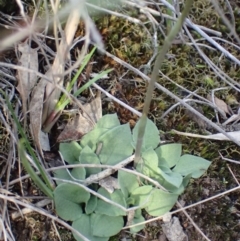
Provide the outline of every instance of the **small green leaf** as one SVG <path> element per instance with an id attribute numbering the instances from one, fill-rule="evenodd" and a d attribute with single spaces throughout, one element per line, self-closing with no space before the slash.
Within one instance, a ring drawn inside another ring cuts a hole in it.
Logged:
<path id="1" fill-rule="evenodd" d="M 137 176 L 131 173 L 126 172 L 122 170 L 119 170 L 118 173 L 118 180 L 121 190 L 123 193 L 125 198 L 127 198 L 133 190 L 134 190 L 139 187 Z"/>
<path id="2" fill-rule="evenodd" d="M 165 192 L 159 189 L 154 189 L 151 194 L 152 196 L 151 201 L 145 209 L 148 213 L 149 214 L 153 216 L 160 216 L 168 212 L 173 207 L 177 200 L 178 196 L 178 194 L 173 194 Z"/>
<path id="3" fill-rule="evenodd" d="M 118 118 L 117 114 L 109 114 L 105 115 L 100 119 L 96 125 L 96 128 L 104 128 L 109 130 L 115 127 L 120 125 L 120 122 Z"/>
<path id="4" fill-rule="evenodd" d="M 82 150 L 80 155 L 79 160 L 81 164 L 95 164 L 99 165 L 100 163 L 98 156 L 94 153 L 94 152 L 89 146 L 85 146 Z M 87 168 L 86 166 L 86 176 L 89 177 L 90 175 L 99 173 L 101 170 L 101 168 Z"/>
<path id="5" fill-rule="evenodd" d="M 97 205 L 97 197 L 95 195 L 91 195 L 91 196 L 86 205 L 85 210 L 86 214 L 91 214 L 95 209 Z"/>
<path id="6" fill-rule="evenodd" d="M 81 217 L 80 217 L 72 223 L 72 227 L 78 231 L 84 236 L 88 239 L 92 241 L 108 241 L 109 239 L 110 238 L 106 238 L 94 236 L 92 230 L 91 217 L 90 215 L 82 214 Z M 74 238 L 78 241 L 83 241 L 83 239 L 78 236 L 73 232 L 73 234 Z"/>
<path id="7" fill-rule="evenodd" d="M 134 206 L 135 205 L 135 201 L 136 201 L 130 194 L 130 198 L 129 196 L 126 200 L 127 205 L 130 206 Z"/>
<path id="8" fill-rule="evenodd" d="M 98 199 L 97 208 L 96 206 L 95 212 L 99 214 L 104 214 L 110 216 L 124 216 L 127 214 L 123 210 L 109 203 L 108 203 L 101 199 Z M 102 188 L 99 188 L 98 193 L 102 195 L 112 201 L 116 203 L 121 205 L 121 206 L 125 207 L 127 206 L 126 203 L 123 193 L 119 190 L 115 190 L 113 193 L 109 193 L 106 189 Z"/>
<path id="9" fill-rule="evenodd" d="M 180 175 L 181 178 L 180 179 L 182 180 L 180 185 L 177 187 L 174 185 L 170 183 L 172 182 L 167 182 L 166 179 L 164 179 L 161 175 L 157 175 L 159 176 L 153 179 L 155 179 L 167 190 L 172 193 L 176 194 L 180 194 L 179 195 L 184 191 L 183 180 L 182 176 L 178 173 L 171 172 L 171 173 L 166 174 L 166 172 L 164 176 L 165 176 L 165 177 L 169 175 L 170 176 L 175 174 Z M 175 176 L 172 181 L 175 179 L 176 182 Z M 171 178 L 173 177 L 169 177 L 167 178 Z"/>
<path id="10" fill-rule="evenodd" d="M 149 177 L 153 177 L 153 176 L 157 175 L 158 165 L 158 157 L 154 150 L 152 148 L 148 148 L 150 149 L 144 151 L 142 154 L 142 156 L 143 162 L 140 162 L 138 163 L 136 168 L 137 170 L 138 171 Z"/>
<path id="11" fill-rule="evenodd" d="M 58 185 L 54 191 L 54 199 L 56 207 L 57 214 L 62 218 L 67 221 L 72 221 L 77 219 L 82 213 L 82 208 L 80 204 L 83 203 L 87 203 L 88 199 L 90 198 L 90 194 L 82 188 L 76 185 L 65 183 L 61 183 L 63 184 Z"/>
<path id="12" fill-rule="evenodd" d="M 78 79 L 79 75 L 81 74 L 83 70 L 86 66 L 87 64 L 90 60 L 96 48 L 97 47 L 94 47 L 89 54 L 85 55 L 85 56 L 82 61 L 81 64 L 80 68 L 77 71 L 77 72 L 71 80 L 71 81 L 68 82 L 66 89 L 66 90 L 69 94 L 70 92 L 73 88 L 74 85 Z M 56 106 L 56 110 L 63 110 L 68 103 L 70 102 L 70 97 L 69 99 L 65 93 L 61 96 L 61 97 L 59 101 L 57 102 Z M 82 91 L 86 89 L 87 88 L 86 85 L 89 84 L 89 80 L 88 83 L 87 83 L 80 88 L 81 90 Z M 76 93 L 77 92 L 73 93 L 76 94 Z M 81 93 L 80 91 L 79 95 Z"/>
<path id="13" fill-rule="evenodd" d="M 72 179 L 68 171 L 66 170 L 68 169 L 57 169 L 59 170 L 55 170 L 53 173 L 54 177 L 57 178 L 65 180 L 72 180 Z M 58 185 L 64 182 L 60 181 L 56 181 L 56 182 Z"/>
<path id="14" fill-rule="evenodd" d="M 120 125 L 120 123 L 116 114 L 111 114 L 107 115 L 104 115 L 98 122 L 93 130 L 88 133 L 83 137 L 81 141 L 81 145 L 84 146 L 88 145 L 90 148 L 95 149 L 98 142 L 99 137 L 111 129 Z"/>
<path id="15" fill-rule="evenodd" d="M 184 188 L 186 188 L 191 178 L 191 174 L 188 175 L 183 178 L 183 184 Z"/>
<path id="16" fill-rule="evenodd" d="M 179 175 L 181 174 L 175 172 L 167 173 L 163 172 L 159 167 L 158 169 L 158 175 L 160 175 L 164 180 L 161 184 L 166 188 L 167 185 L 169 184 L 175 187 L 175 188 L 179 188 L 182 183 L 183 179 L 182 175 Z"/>
<path id="17" fill-rule="evenodd" d="M 171 185 L 172 184 L 167 184 L 167 182 L 164 187 L 171 193 L 175 194 L 180 195 L 184 192 L 185 188 L 182 183 L 178 188 L 177 188 Z"/>
<path id="18" fill-rule="evenodd" d="M 117 164 L 122 161 L 128 157 L 133 153 L 133 149 L 131 145 L 132 136 L 129 124 L 125 124 L 125 125 L 118 126 L 114 128 L 107 132 L 99 138 L 99 141 L 103 144 L 99 157 L 102 164 L 114 165 Z"/>
<path id="19" fill-rule="evenodd" d="M 142 209 L 136 209 L 134 215 L 135 218 L 140 218 L 142 215 Z"/>
<path id="20" fill-rule="evenodd" d="M 203 158 L 191 155 L 186 154 L 186 155 L 181 156 L 178 163 L 176 165 L 173 170 L 175 172 L 177 172 L 184 176 L 186 176 L 190 174 L 194 178 L 198 178 L 203 175 L 203 173 L 207 170 L 211 163 Z"/>
<path id="21" fill-rule="evenodd" d="M 86 172 L 84 168 L 80 167 L 79 168 L 75 168 L 71 171 L 67 170 L 68 169 L 63 169 L 55 170 L 54 173 L 54 177 L 57 178 L 65 180 L 69 180 L 74 181 L 74 178 L 80 180 L 84 180 L 86 176 Z M 56 181 L 58 185 L 65 182 L 62 181 Z"/>
<path id="22" fill-rule="evenodd" d="M 151 148 L 155 149 L 158 145 L 160 142 L 159 132 L 155 124 L 149 119 L 147 119 L 147 123 L 144 136 L 143 139 L 143 144 L 142 149 L 143 151 L 148 149 Z M 135 126 L 133 130 L 133 143 L 134 149 L 136 146 L 138 135 L 139 121 L 138 121 Z"/>
<path id="23" fill-rule="evenodd" d="M 81 167 L 75 167 L 71 172 L 72 177 L 78 180 L 84 180 L 86 177 L 86 172 L 85 168 Z"/>
<path id="24" fill-rule="evenodd" d="M 91 223 L 92 229 L 91 229 L 94 236 L 101 237 L 110 237 L 120 232 L 124 225 L 124 222 L 123 217 L 120 216 L 114 217 L 109 216 L 100 214 L 92 214 L 91 217 Z"/>
<path id="25" fill-rule="evenodd" d="M 211 76 L 205 75 L 203 78 L 204 84 L 212 88 L 214 87 L 215 83 L 215 81 L 211 78 L 209 77 Z"/>
<path id="26" fill-rule="evenodd" d="M 60 143 L 59 149 L 65 161 L 69 163 L 70 164 L 74 164 L 79 163 L 79 156 L 82 149 L 81 147 L 77 142 L 73 141 L 69 143 Z"/>
<path id="27" fill-rule="evenodd" d="M 142 230 L 142 228 L 143 230 L 145 226 L 146 225 L 143 224 L 130 228 L 130 232 L 132 233 L 136 233 Z M 131 225 L 137 224 L 145 221 L 145 219 L 142 215 L 138 217 L 134 217 L 134 219 L 132 221 Z"/>
<path id="28" fill-rule="evenodd" d="M 159 165 L 167 163 L 169 168 L 171 168 L 176 165 L 179 160 L 180 157 L 182 152 L 182 145 L 180 144 L 175 143 L 171 143 L 171 144 L 162 145 L 155 150 L 156 154 L 157 153 L 159 160 Z"/>
<path id="29" fill-rule="evenodd" d="M 56 211 L 59 217 L 60 217 L 66 221 L 73 221 L 79 218 L 82 214 L 82 208 L 80 205 L 80 204 L 75 203 L 61 197 L 56 197 L 55 200 Z"/>
<path id="30" fill-rule="evenodd" d="M 149 205 L 150 202 L 151 204 L 151 193 L 153 189 L 153 187 L 149 185 L 145 185 L 137 188 L 133 191 L 132 192 L 130 198 L 132 198 L 134 201 L 134 205 L 137 206 L 141 206 L 141 208 L 143 208 Z"/>
<path id="31" fill-rule="evenodd" d="M 167 174 L 172 173 L 172 170 L 167 166 L 169 165 L 159 165 L 159 168 Z"/>

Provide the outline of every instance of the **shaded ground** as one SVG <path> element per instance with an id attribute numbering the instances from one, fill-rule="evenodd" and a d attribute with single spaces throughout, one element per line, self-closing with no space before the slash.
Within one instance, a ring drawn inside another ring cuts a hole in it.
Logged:
<path id="1" fill-rule="evenodd" d="M 238 160 L 240 155 L 238 146 L 229 142 L 211 141 L 183 137 L 170 133 L 171 129 L 187 132 L 198 133 L 205 132 L 185 111 L 181 106 L 169 113 L 164 119 L 160 119 L 161 115 L 171 106 L 175 103 L 172 99 L 162 92 L 155 89 L 149 117 L 154 120 L 161 132 L 161 139 L 170 141 L 183 143 L 184 152 L 200 156 L 213 162 L 207 173 L 198 180 L 192 180 L 180 199 L 185 206 L 192 204 L 230 189 L 238 185 L 230 172 L 229 167 L 238 180 L 240 176 L 238 165 L 221 160 L 219 152 L 225 157 Z M 150 37 L 143 28 L 128 21 L 111 16 L 107 16 L 95 19 L 106 45 L 106 50 L 137 68 L 147 63 L 153 54 Z M 179 42 L 174 44 L 169 52 L 161 71 L 178 84 L 191 91 L 198 89 L 198 94 L 205 97 L 212 89 L 226 85 L 218 78 L 192 46 L 187 46 L 183 43 Z M 239 192 L 234 192 L 187 210 L 189 214 L 204 233 L 213 241 L 230 241 L 240 239 L 239 225 L 240 203 Z M 131 72 L 105 56 L 98 55 L 94 57 L 98 64 L 93 67 L 94 72 L 111 67 L 116 69 L 111 75 L 110 81 L 103 81 L 98 83 L 106 89 L 111 87 L 110 93 L 141 112 L 142 110 L 147 84 Z M 19 220 L 12 222 L 13 231 L 16 236 L 16 240 L 58 240 L 51 221 L 37 214 L 30 214 Z M 197 0 L 194 4 L 191 14 L 193 22 L 222 32 L 225 39 L 235 42 L 233 38 L 229 37 L 225 25 L 213 9 L 208 0 Z M 239 67 L 234 65 L 230 60 L 223 56 L 218 51 L 201 48 L 211 60 L 237 82 L 240 74 Z M 133 127 L 137 117 L 117 104 L 110 102 L 103 96 L 104 114 L 117 112 L 122 123 L 130 122 Z M 159 221 L 148 225 L 142 233 L 146 238 L 137 237 L 131 240 L 158 240 L 162 233 Z M 184 215 L 183 213 L 177 214 L 188 236 L 189 240 L 194 241 L 204 240 Z M 238 92 L 231 90 L 217 91 L 217 96 L 226 102 L 231 95 L 237 100 L 232 105 L 233 110 L 237 109 L 240 97 Z M 165 78 L 161 77 L 156 81 L 182 98 L 186 94 Z M 205 116 L 216 122 L 214 111 L 207 106 L 200 106 Z M 69 232 L 62 229 L 60 231 L 62 240 L 68 241 L 74 240 Z M 240 59 L 239 53 L 230 45 L 226 43 L 222 45 Z M 236 30 L 240 33 L 240 14 L 235 10 Z M 25 185 L 27 187 L 26 195 L 31 195 L 35 189 L 30 182 Z M 8 143 L 8 139 L 2 127 L 2 143 Z M 134 17 L 139 16 L 139 11 L 126 12 Z M 227 17 L 228 10 L 223 1 L 220 1 Z M 231 1 L 233 7 L 239 5 L 238 1 Z M 191 31 L 195 39 L 200 38 L 197 33 Z M 2 145 L 2 154 L 6 153 L 6 146 Z M 12 190 L 19 192 L 17 184 Z M 119 236 L 111 239 L 112 240 L 119 240 Z M 163 40 L 159 34 L 159 43 Z M 150 23 L 147 27 L 152 32 Z M 209 45 L 205 40 L 200 42 Z M 89 96 L 87 90 L 84 95 Z M 123 232 L 122 236 L 129 236 Z M 13 175 L 18 175 L 17 171 Z"/>

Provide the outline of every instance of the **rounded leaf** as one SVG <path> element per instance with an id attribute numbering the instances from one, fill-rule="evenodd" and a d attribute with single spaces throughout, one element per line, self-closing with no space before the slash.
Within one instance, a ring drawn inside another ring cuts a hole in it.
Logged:
<path id="1" fill-rule="evenodd" d="M 70 175 L 70 171 L 67 171 L 67 169 L 57 169 L 59 170 L 54 170 L 53 174 L 55 178 L 58 178 L 64 180 L 72 180 L 72 177 Z M 58 185 L 64 182 L 56 180 L 56 182 Z"/>
<path id="2" fill-rule="evenodd" d="M 144 136 L 143 137 L 143 142 L 142 149 L 143 151 L 149 149 L 151 146 L 154 150 L 157 147 L 160 142 L 159 132 L 155 124 L 149 119 L 147 119 L 147 122 Z M 136 146 L 138 135 L 139 124 L 140 122 L 138 121 L 135 126 L 133 130 L 133 144 L 135 148 Z"/>
<path id="3" fill-rule="evenodd" d="M 151 196 L 153 188 L 153 187 L 149 185 L 145 185 L 137 188 L 132 192 L 130 198 L 134 200 L 134 204 L 137 206 L 141 206 L 141 208 L 148 206 L 151 201 Z"/>
<path id="4" fill-rule="evenodd" d="M 81 141 L 81 145 L 84 146 L 88 145 L 90 148 L 94 148 L 97 145 L 99 137 L 108 131 L 115 127 L 120 125 L 120 123 L 116 114 L 107 114 L 109 115 L 104 115 L 97 123 L 93 130 L 88 133 L 85 135 L 83 137 Z"/>
<path id="5" fill-rule="evenodd" d="M 94 236 L 101 237 L 110 237 L 114 235 L 118 234 L 123 227 L 124 226 L 124 222 L 123 217 L 119 216 L 115 217 L 111 217 L 106 215 L 98 214 L 92 214 L 91 217 L 92 232 Z"/>
<path id="6" fill-rule="evenodd" d="M 183 179 L 182 175 L 178 173 L 174 172 L 168 173 L 166 173 L 159 168 L 158 169 L 158 175 L 162 176 L 160 177 L 162 178 L 159 178 L 164 180 L 160 183 L 164 185 L 163 186 L 167 189 L 166 185 L 169 184 L 176 188 L 179 188 L 182 183 Z"/>
<path id="7" fill-rule="evenodd" d="M 131 173 L 126 172 L 123 170 L 119 170 L 118 173 L 118 180 L 121 190 L 123 193 L 125 198 L 127 198 L 130 194 L 133 191 L 137 188 L 139 187 L 138 180 L 137 176 Z"/>
<path id="8" fill-rule="evenodd" d="M 145 226 L 146 225 L 143 224 L 133 227 L 130 228 L 130 232 L 132 233 L 136 233 L 142 230 L 142 228 L 143 230 Z M 131 225 L 133 225 L 144 222 L 145 220 L 143 216 L 136 218 L 134 218 Z"/>
<path id="9" fill-rule="evenodd" d="M 127 214 L 122 209 L 116 206 L 106 202 L 104 200 L 100 199 L 98 199 L 97 206 L 95 210 L 96 213 L 100 214 L 104 214 L 110 216 L 124 216 Z M 98 191 L 98 193 L 112 201 L 124 207 L 128 206 L 126 204 L 126 202 L 123 193 L 122 194 L 121 190 L 116 190 L 112 193 L 109 193 L 106 189 L 102 188 L 101 187 Z"/>
<path id="10" fill-rule="evenodd" d="M 95 195 L 91 195 L 91 196 L 87 203 L 85 207 L 85 210 L 86 214 L 91 214 L 95 209 L 97 205 L 97 197 Z"/>
<path id="11" fill-rule="evenodd" d="M 81 217 L 80 217 L 72 223 L 72 227 L 81 233 L 83 236 L 92 241 L 108 241 L 108 238 L 106 238 L 94 236 L 92 232 L 91 217 L 90 215 L 82 214 Z M 83 241 L 83 239 L 73 232 L 73 234 L 74 238 L 78 241 Z"/>
<path id="12" fill-rule="evenodd" d="M 178 198 L 178 194 L 174 194 L 165 192 L 159 189 L 154 189 L 151 194 L 152 194 L 151 202 L 149 203 L 145 209 L 150 215 L 155 216 L 160 216 L 168 212 L 173 207 L 176 202 Z"/>
<path id="13" fill-rule="evenodd" d="M 77 142 L 73 141 L 69 143 L 60 143 L 59 149 L 65 161 L 69 163 L 70 164 L 74 164 L 79 163 L 79 156 L 82 149 L 81 147 Z"/>
<path id="14" fill-rule="evenodd" d="M 110 130 L 103 135 L 99 138 L 99 142 L 102 142 L 102 148 L 99 155 L 100 161 L 103 164 L 113 165 L 117 164 L 122 161 L 128 157 L 133 154 L 133 149 L 131 145 L 132 138 L 131 131 L 129 125 L 130 124 L 123 124 L 125 125 L 118 126 Z"/>
<path id="15" fill-rule="evenodd" d="M 54 201 L 56 206 L 56 210 L 58 215 L 65 220 L 70 221 L 72 221 L 78 218 L 82 213 L 82 208 L 80 204 L 83 203 L 87 203 L 90 197 L 90 194 L 82 188 L 74 184 L 62 183 L 54 190 Z"/>
<path id="16" fill-rule="evenodd" d="M 190 173 L 193 178 L 198 178 L 203 175 L 203 173 L 207 170 L 211 163 L 212 162 L 210 162 L 203 158 L 187 154 L 182 156 L 181 156 L 178 163 L 176 165 L 173 170 L 175 172 L 177 172 L 184 176 L 190 175 Z"/>
<path id="17" fill-rule="evenodd" d="M 86 177 L 86 172 L 85 168 L 81 167 L 75 167 L 71 172 L 72 177 L 75 178 L 72 180 L 76 179 L 79 180 L 84 180 Z"/>
<path id="18" fill-rule="evenodd" d="M 163 165 L 167 163 L 168 167 L 171 168 L 177 164 L 181 155 L 182 151 L 182 144 L 175 143 L 171 143 L 171 144 L 162 145 L 155 150 L 156 154 L 157 153 L 159 160 L 159 165 Z"/>
<path id="19" fill-rule="evenodd" d="M 99 165 L 100 163 L 100 161 L 97 155 L 96 154 L 89 146 L 85 146 L 82 150 L 80 154 L 79 159 L 80 163 L 85 164 L 95 164 Z M 85 168 L 86 172 L 86 176 L 89 177 L 90 175 L 99 173 L 101 170 L 101 168 L 95 167 L 87 167 Z"/>
<path id="20" fill-rule="evenodd" d="M 59 217 L 60 217 L 66 221 L 73 221 L 79 218 L 82 214 L 82 208 L 80 204 L 72 202 L 68 200 L 61 197 L 59 197 L 54 200 L 55 202 L 56 211 Z"/>
<path id="21" fill-rule="evenodd" d="M 158 165 L 158 157 L 154 150 L 152 148 L 148 148 L 150 149 L 143 151 L 142 156 L 143 162 L 138 163 L 136 169 L 141 173 L 149 177 L 155 177 L 153 176 L 157 175 Z"/>

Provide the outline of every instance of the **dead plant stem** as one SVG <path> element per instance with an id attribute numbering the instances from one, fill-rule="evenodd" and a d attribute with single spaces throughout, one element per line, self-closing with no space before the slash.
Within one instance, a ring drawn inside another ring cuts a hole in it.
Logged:
<path id="1" fill-rule="evenodd" d="M 152 98 L 152 96 L 156 80 L 158 76 L 158 72 L 164 60 L 166 54 L 169 49 L 170 48 L 173 41 L 182 28 L 184 21 L 186 18 L 191 8 L 193 1 L 194 0 L 187 0 L 185 6 L 185 7 L 182 13 L 166 38 L 165 37 L 164 43 L 156 59 L 151 77 L 151 79 L 149 83 L 146 95 L 143 109 L 142 116 L 140 119 L 136 148 L 135 155 L 134 166 L 136 166 L 138 162 L 139 163 L 141 159 L 140 155 L 143 141 L 143 137 L 145 132 L 147 120 L 147 114 L 148 114 Z"/>

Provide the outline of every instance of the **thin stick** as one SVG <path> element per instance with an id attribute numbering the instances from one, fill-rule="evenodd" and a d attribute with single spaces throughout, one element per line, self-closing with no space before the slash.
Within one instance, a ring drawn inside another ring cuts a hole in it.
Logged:
<path id="1" fill-rule="evenodd" d="M 197 225 L 191 217 L 187 212 L 187 211 L 183 209 L 184 210 L 182 210 L 185 215 L 190 221 L 195 228 L 207 241 L 211 241 L 202 231 Z M 183 206 L 179 203 L 181 202 L 177 202 L 177 206 L 181 208 L 183 208 Z"/>
<path id="2" fill-rule="evenodd" d="M 240 184 L 238 180 L 234 174 L 232 170 L 228 164 L 227 165 L 227 166 L 234 179 L 236 183 L 240 186 Z"/>
<path id="3" fill-rule="evenodd" d="M 185 7 L 182 14 L 171 30 L 168 36 L 165 38 L 164 43 L 159 53 L 155 62 L 153 70 L 147 91 L 143 109 L 143 113 L 141 118 L 140 119 L 138 134 L 137 142 L 136 147 L 134 164 L 136 167 L 137 163 L 139 163 L 141 159 L 140 155 L 143 141 L 143 137 L 145 132 L 147 120 L 147 115 L 149 110 L 153 92 L 156 80 L 158 76 L 158 71 L 160 68 L 167 52 L 169 48 L 170 48 L 173 41 L 181 29 L 186 18 L 191 8 L 191 6 L 193 2 L 193 0 L 187 0 L 185 4 Z"/>
<path id="4" fill-rule="evenodd" d="M 14 220 L 20 217 L 25 214 L 31 213 L 33 210 L 30 208 L 25 208 L 20 211 L 22 212 L 17 211 L 12 213 L 11 216 L 12 219 Z M 53 202 L 51 199 L 45 199 L 43 200 L 42 200 L 38 202 L 35 204 L 33 204 L 37 207 L 43 207 Z"/>

